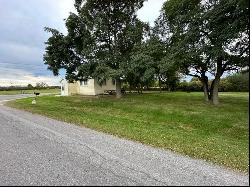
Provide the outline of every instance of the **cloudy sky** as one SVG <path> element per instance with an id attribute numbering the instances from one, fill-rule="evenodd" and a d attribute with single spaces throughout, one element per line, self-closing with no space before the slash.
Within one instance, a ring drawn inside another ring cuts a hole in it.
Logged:
<path id="1" fill-rule="evenodd" d="M 50 71 L 48 71 L 42 60 L 45 47 L 44 42 L 48 39 L 49 35 L 42 30 L 46 26 L 58 29 L 65 34 L 66 32 L 63 19 L 69 15 L 69 12 L 74 12 L 74 0 L 0 0 L 0 77 L 0 86 L 15 85 L 26 85 L 29 83 L 34 84 L 41 81 L 45 82 L 50 85 L 59 85 L 59 81 L 63 78 L 63 74 L 58 77 L 54 77 Z M 138 13 L 138 17 L 142 20 L 148 22 L 152 25 L 155 19 L 159 16 L 159 12 L 163 3 L 166 0 L 148 0 L 144 5 L 144 6 Z"/>

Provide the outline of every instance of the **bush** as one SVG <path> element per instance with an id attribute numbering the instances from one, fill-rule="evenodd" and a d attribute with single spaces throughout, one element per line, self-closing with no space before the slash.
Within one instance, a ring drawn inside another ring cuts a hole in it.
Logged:
<path id="1" fill-rule="evenodd" d="M 180 91 L 194 92 L 195 91 L 203 91 L 203 87 L 201 82 L 198 80 L 194 80 L 190 82 L 183 81 L 185 82 L 180 82 L 177 87 L 177 90 Z"/>
<path id="2" fill-rule="evenodd" d="M 227 77 L 221 80 L 220 84 L 219 91 L 226 91 L 245 92 L 249 91 L 249 72 L 245 72 L 247 73 L 238 73 Z"/>
<path id="3" fill-rule="evenodd" d="M 246 73 L 239 73 L 229 76 L 225 78 L 221 79 L 219 89 L 220 92 L 248 92 L 249 90 L 249 72 L 244 72 Z M 193 78 L 190 83 L 185 81 L 178 84 L 177 89 L 179 91 L 185 91 L 190 92 L 199 91 L 203 91 L 203 86 L 201 82 L 196 78 Z M 211 81 L 209 81 L 209 85 L 211 85 Z"/>

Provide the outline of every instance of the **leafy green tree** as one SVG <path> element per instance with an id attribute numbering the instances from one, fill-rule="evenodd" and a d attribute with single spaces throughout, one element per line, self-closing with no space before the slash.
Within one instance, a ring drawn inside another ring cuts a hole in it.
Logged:
<path id="1" fill-rule="evenodd" d="M 158 67 L 159 67 L 159 82 L 165 84 L 168 90 L 170 91 L 175 89 L 180 79 L 180 74 L 179 70 L 178 65 L 175 61 L 173 61 L 168 58 L 168 53 L 161 61 Z"/>
<path id="2" fill-rule="evenodd" d="M 218 94 L 218 90 L 221 77 L 226 71 L 231 71 L 248 65 L 249 53 L 249 0 L 243 0 L 170 0 L 165 2 L 162 11 L 162 13 L 157 22 L 159 27 L 159 33 L 168 41 L 171 46 L 171 52 L 168 58 L 177 61 L 185 74 L 199 78 L 203 85 L 204 95 L 206 101 L 212 101 L 213 104 L 219 104 Z M 214 76 L 211 86 L 208 83 L 208 73 Z"/>
<path id="3" fill-rule="evenodd" d="M 44 82 L 40 82 L 36 83 L 36 88 L 38 89 L 47 88 L 48 86 L 48 84 Z"/>
<path id="4" fill-rule="evenodd" d="M 29 89 L 33 89 L 33 86 L 30 84 L 28 84 L 27 87 Z"/>
<path id="5" fill-rule="evenodd" d="M 144 45 L 147 43 L 143 43 L 143 44 L 136 45 L 133 50 L 133 52 L 130 59 L 130 62 L 127 67 L 126 75 L 126 79 L 132 87 L 136 87 L 141 91 L 144 86 L 148 86 L 154 79 L 155 74 L 154 63 L 152 57 L 148 55 L 146 46 Z"/>
<path id="6" fill-rule="evenodd" d="M 152 32 L 149 39 L 146 43 L 146 49 L 148 56 L 150 56 L 151 57 L 153 62 L 152 66 L 155 70 L 155 75 L 158 80 L 160 91 L 162 90 L 162 84 L 163 84 L 170 81 L 167 80 L 171 79 L 171 78 L 173 74 L 170 73 L 169 62 L 165 62 L 165 57 L 167 53 L 166 47 L 165 45 L 160 38 L 160 37 L 155 34 L 153 29 L 152 27 L 153 33 Z"/>
<path id="7" fill-rule="evenodd" d="M 179 79 L 178 72 L 178 67 L 175 63 L 175 61 L 170 61 L 166 56 L 168 55 L 168 51 L 165 45 L 159 37 L 155 34 L 149 33 L 147 39 L 134 47 L 129 67 L 130 67 L 127 75 L 127 79 L 130 80 L 130 84 L 136 85 L 147 86 L 151 83 L 157 79 L 161 90 L 162 84 L 165 84 L 171 91 L 175 86 Z"/>
<path id="8" fill-rule="evenodd" d="M 136 11 L 142 7 L 145 0 L 102 0 L 75 0 L 76 14 L 71 13 L 66 22 L 66 27 L 68 31 L 67 37 L 55 29 L 47 28 L 45 30 L 52 33 L 52 37 L 50 37 L 46 43 L 46 52 L 44 56 L 44 60 L 50 70 L 52 70 L 55 75 L 58 75 L 59 69 L 66 69 L 66 79 L 70 81 L 82 80 L 92 77 L 96 78 L 101 84 L 104 79 L 111 78 L 116 79 L 116 94 L 117 98 L 121 98 L 121 82 L 126 68 L 124 69 L 129 62 L 130 54 L 133 48 L 134 44 L 140 42 L 143 37 L 144 24 L 137 19 Z"/>
<path id="9" fill-rule="evenodd" d="M 244 72 L 246 73 L 236 73 L 225 78 L 221 80 L 222 84 L 221 84 L 219 89 L 223 91 L 236 91 L 238 92 L 249 91 L 249 72 Z"/>

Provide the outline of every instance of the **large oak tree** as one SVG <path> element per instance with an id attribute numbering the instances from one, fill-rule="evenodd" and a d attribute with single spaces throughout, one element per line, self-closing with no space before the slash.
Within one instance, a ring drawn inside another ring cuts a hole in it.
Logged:
<path id="1" fill-rule="evenodd" d="M 162 35 L 168 40 L 172 51 L 168 58 L 177 61 L 184 72 L 188 75 L 196 77 L 203 83 L 205 100 L 209 101 L 211 100 L 213 104 L 219 104 L 218 91 L 219 83 L 222 75 L 226 72 L 236 70 L 243 67 L 248 66 L 249 54 L 249 0 L 169 0 L 164 3 L 162 13 L 157 22 Z M 208 84 L 209 75 L 213 75 L 214 78 L 211 85 Z"/>
<path id="2" fill-rule="evenodd" d="M 129 61 L 130 54 L 135 44 L 142 39 L 143 23 L 137 19 L 136 13 L 143 5 L 144 0 L 75 0 L 75 6 L 77 13 L 71 13 L 66 21 L 66 25 L 68 32 L 66 36 L 54 29 L 46 28 L 47 31 L 52 33 L 52 37 L 50 37 L 46 43 L 46 52 L 43 59 L 51 71 L 57 76 L 60 69 L 66 69 L 66 79 L 70 81 L 82 80 L 90 78 L 96 78 L 101 85 L 106 78 L 112 78 L 116 80 L 116 95 L 119 99 L 121 96 L 121 80 L 124 75 L 126 65 Z"/>

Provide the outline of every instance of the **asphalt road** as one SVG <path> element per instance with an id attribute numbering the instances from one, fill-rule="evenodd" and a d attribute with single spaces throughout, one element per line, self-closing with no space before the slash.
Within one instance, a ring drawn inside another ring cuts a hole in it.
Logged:
<path id="1" fill-rule="evenodd" d="M 179 155 L 172 152 L 154 148 L 130 141 L 74 125 L 61 122 L 37 115 L 13 109 L 0 105 L 0 185 L 97 185 L 101 186 L 106 185 L 180 185 L 218 185 L 222 186 L 227 185 L 249 185 L 249 175 L 234 172 L 230 170 L 202 161 Z M 0 104 L 2 100 L 13 99 L 13 96 L 0 96 Z"/>
<path id="2" fill-rule="evenodd" d="M 31 97 L 35 95 L 33 94 L 20 94 L 16 95 L 0 95 L 0 104 L 4 102 L 5 101 L 16 99 L 28 97 Z"/>

